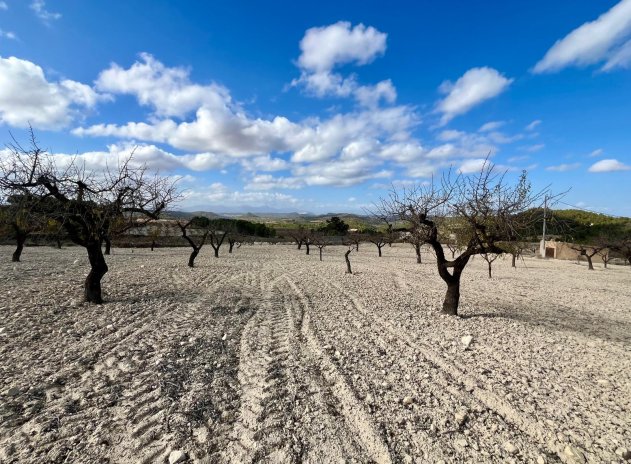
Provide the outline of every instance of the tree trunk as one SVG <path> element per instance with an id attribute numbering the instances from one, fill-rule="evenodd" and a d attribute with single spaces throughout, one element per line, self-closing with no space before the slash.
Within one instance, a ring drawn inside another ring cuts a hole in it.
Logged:
<path id="1" fill-rule="evenodd" d="M 309 255 L 310 253 L 310 245 L 309 243 L 305 243 L 306 249 L 306 255 Z"/>
<path id="2" fill-rule="evenodd" d="M 20 262 L 21 255 L 22 253 L 27 236 L 27 234 L 23 233 L 17 233 L 16 235 L 16 239 L 17 245 L 15 250 L 12 256 L 12 262 Z"/>
<path id="3" fill-rule="evenodd" d="M 350 248 L 345 254 L 345 259 L 347 267 L 346 273 L 351 274 L 352 274 L 351 263 L 349 257 L 350 254 L 352 250 Z"/>
<path id="4" fill-rule="evenodd" d="M 297 245 L 297 249 L 300 250 L 301 250 L 303 243 L 302 241 L 298 241 Z"/>
<path id="5" fill-rule="evenodd" d="M 355 251 L 358 252 L 359 250 L 359 243 L 358 241 L 355 245 Z"/>
<path id="6" fill-rule="evenodd" d="M 415 244 L 414 247 L 415 247 L 416 257 L 416 261 L 418 264 L 422 264 L 421 251 L 421 245 L 419 244 Z"/>
<path id="7" fill-rule="evenodd" d="M 378 252 L 378 256 L 381 257 L 382 257 L 382 247 L 378 245 L 377 244 Z"/>
<path id="8" fill-rule="evenodd" d="M 98 304 L 102 304 L 103 300 L 102 301 L 101 281 L 104 275 L 108 272 L 108 268 L 102 250 L 100 241 L 95 241 L 87 243 L 86 250 L 87 250 L 91 269 L 85 280 L 84 293 L 85 301 Z"/>
<path id="9" fill-rule="evenodd" d="M 56 239 L 56 244 L 58 249 L 61 249 L 62 247 L 62 242 L 60 238 L 58 236 Z"/>
<path id="10" fill-rule="evenodd" d="M 512 264 L 511 264 L 514 269 L 516 266 L 516 257 L 517 257 L 514 253 L 512 256 Z"/>
<path id="11" fill-rule="evenodd" d="M 229 241 L 229 253 L 232 253 L 233 252 L 233 248 L 235 243 L 234 241 Z"/>
<path id="12" fill-rule="evenodd" d="M 152 240 L 151 247 L 151 251 L 155 251 L 154 250 L 156 244 L 155 239 L 153 242 Z"/>
<path id="13" fill-rule="evenodd" d="M 444 301 L 443 306 L 442 312 L 446 314 L 457 316 L 459 312 L 457 312 L 459 303 L 460 293 L 460 280 L 459 276 L 455 278 L 450 282 L 448 282 L 448 286 Z"/>
<path id="14" fill-rule="evenodd" d="M 111 241 L 109 237 L 105 237 L 104 239 L 105 245 L 105 250 L 104 255 L 110 255 L 111 253 Z"/>
<path id="15" fill-rule="evenodd" d="M 586 256 L 588 263 L 588 270 L 594 270 L 594 269 L 592 261 L 592 256 L 586 254 L 585 256 Z"/>
<path id="16" fill-rule="evenodd" d="M 214 256 L 215 258 L 219 258 L 219 247 L 213 247 L 214 251 Z"/>
<path id="17" fill-rule="evenodd" d="M 189 257 L 188 266 L 192 268 L 194 267 L 194 262 L 200 250 L 198 249 L 194 249 Z"/>
<path id="18" fill-rule="evenodd" d="M 491 262 L 486 263 L 488 264 L 488 275 L 491 280 L 492 277 L 492 266 Z"/>
<path id="19" fill-rule="evenodd" d="M 322 261 L 322 251 L 323 251 L 321 247 L 319 250 L 319 260 Z"/>

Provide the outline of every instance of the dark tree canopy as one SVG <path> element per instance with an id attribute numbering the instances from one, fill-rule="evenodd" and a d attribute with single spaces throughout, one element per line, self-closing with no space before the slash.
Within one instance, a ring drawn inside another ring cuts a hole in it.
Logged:
<path id="1" fill-rule="evenodd" d="M 327 219 L 325 224 L 319 228 L 319 231 L 328 235 L 346 235 L 349 229 L 349 225 L 337 216 L 334 216 L 329 219 Z"/>

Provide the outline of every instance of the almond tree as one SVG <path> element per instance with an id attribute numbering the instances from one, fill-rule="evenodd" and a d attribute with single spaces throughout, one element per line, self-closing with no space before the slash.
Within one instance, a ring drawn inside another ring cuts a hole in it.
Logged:
<path id="1" fill-rule="evenodd" d="M 505 173 L 497 173 L 493 165 L 487 160 L 478 174 L 469 176 L 461 174 L 456 176 L 449 172 L 442 179 L 439 185 L 432 181 L 429 185 L 420 185 L 398 192 L 394 190 L 376 206 L 381 214 L 408 222 L 415 231 L 424 237 L 424 241 L 432 247 L 437 259 L 438 273 L 447 285 L 442 311 L 447 314 L 457 315 L 460 297 L 460 281 L 462 273 L 470 259 L 477 254 L 504 253 L 500 243 L 518 238 L 527 231 L 537 217 L 526 212 L 543 203 L 547 189 L 533 193 L 525 171 L 514 184 L 508 181 Z M 458 241 L 463 244 L 463 252 L 452 260 L 447 259 L 440 237 L 444 235 L 445 218 L 457 218 L 461 223 Z"/>
<path id="2" fill-rule="evenodd" d="M 149 175 L 145 166 L 136 167 L 131 163 L 133 154 L 123 160 L 115 167 L 108 167 L 102 172 L 89 172 L 75 160 L 63 167 L 57 164 L 55 158 L 39 147 L 31 130 L 30 148 L 25 148 L 16 141 L 8 146 L 8 154 L 0 162 L 0 189 L 4 196 L 22 195 L 34 198 L 33 211 L 45 218 L 54 220 L 61 224 L 70 240 L 86 249 L 91 269 L 84 282 L 84 295 L 86 301 L 99 304 L 103 303 L 101 285 L 101 279 L 109 271 L 101 247 L 104 235 L 112 224 L 116 222 L 117 234 L 155 218 L 178 198 L 174 180 L 167 178 Z"/>
<path id="3" fill-rule="evenodd" d="M 197 243 L 188 233 L 191 230 L 207 228 L 209 224 L 208 218 L 204 217 L 194 217 L 186 223 L 177 220 L 177 224 L 181 231 L 183 237 L 188 243 L 192 249 L 188 262 L 188 266 L 192 268 L 194 267 L 194 262 L 205 243 L 209 233 L 210 232 L 206 229 Z"/>
<path id="4" fill-rule="evenodd" d="M 487 262 L 488 270 L 488 276 L 490 280 L 492 277 L 492 264 L 497 258 L 501 256 L 501 254 L 499 253 L 482 253 L 482 255 L 483 259 Z"/>

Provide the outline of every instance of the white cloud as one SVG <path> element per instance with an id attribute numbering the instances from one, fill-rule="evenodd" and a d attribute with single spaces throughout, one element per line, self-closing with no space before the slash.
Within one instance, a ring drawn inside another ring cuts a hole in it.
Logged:
<path id="1" fill-rule="evenodd" d="M 480 127 L 478 131 L 481 132 L 487 132 L 494 131 L 498 129 L 506 124 L 505 121 L 492 121 L 486 123 Z"/>
<path id="2" fill-rule="evenodd" d="M 17 40 L 17 37 L 15 33 L 10 31 L 3 31 L 1 28 L 0 30 L 0 38 L 6 38 L 12 40 Z"/>
<path id="3" fill-rule="evenodd" d="M 183 117 L 201 107 L 216 109 L 218 112 L 231 105 L 230 95 L 227 89 L 217 84 L 201 85 L 191 83 L 189 78 L 190 70 L 179 67 L 169 68 L 148 53 L 140 54 L 141 61 L 137 61 L 128 69 L 124 69 L 115 63 L 111 64 L 110 68 L 100 73 L 96 82 L 97 89 L 114 94 L 125 94 L 135 96 L 141 105 L 153 108 L 157 116 L 178 117 Z"/>
<path id="4" fill-rule="evenodd" d="M 346 77 L 332 71 L 336 66 L 346 64 L 364 65 L 371 62 L 377 57 L 385 53 L 387 34 L 380 32 L 372 27 L 367 27 L 362 24 L 351 27 L 351 23 L 342 21 L 328 26 L 308 29 L 300 43 L 301 54 L 296 62 L 301 71 L 301 76 L 291 82 L 292 86 L 303 85 L 310 94 L 321 98 L 326 96 L 345 97 L 353 96 L 360 105 L 367 107 L 377 107 L 380 102 L 393 103 L 396 99 L 396 90 L 390 79 L 384 80 L 374 85 L 360 85 L 354 75 Z"/>
<path id="5" fill-rule="evenodd" d="M 255 175 L 246 185 L 243 189 L 248 190 L 259 191 L 277 189 L 296 189 L 301 188 L 304 184 L 300 179 L 292 177 L 275 177 L 269 174 Z"/>
<path id="6" fill-rule="evenodd" d="M 8 4 L 4 1 L 0 1 L 0 10 L 8 10 Z"/>
<path id="7" fill-rule="evenodd" d="M 381 32 L 372 27 L 367 27 L 360 23 L 352 28 L 349 22 L 342 21 L 325 27 L 316 27 L 308 29 L 300 43 L 301 54 L 298 60 L 299 67 L 314 72 L 328 71 L 339 64 L 353 63 L 363 65 L 372 62 L 377 56 L 385 54 L 387 34 Z"/>
<path id="8" fill-rule="evenodd" d="M 444 99 L 438 102 L 437 106 L 437 110 L 443 114 L 441 123 L 445 124 L 455 117 L 465 113 L 474 107 L 489 99 L 495 97 L 505 90 L 514 80 L 505 77 L 496 70 L 488 67 L 482 67 L 480 68 L 473 68 L 469 70 L 454 83 L 447 81 L 442 83 L 439 90 L 447 95 Z"/>
<path id="9" fill-rule="evenodd" d="M 590 157 L 598 157 L 602 155 L 603 155 L 604 151 L 602 148 L 599 148 L 594 150 L 587 156 Z"/>
<path id="10" fill-rule="evenodd" d="M 289 163 L 282 158 L 272 157 L 268 155 L 264 156 L 260 156 L 253 158 L 249 159 L 245 159 L 241 161 L 241 165 L 247 170 L 252 171 L 263 171 L 267 172 L 285 170 L 289 168 Z"/>
<path id="11" fill-rule="evenodd" d="M 548 171 L 565 172 L 577 169 L 582 165 L 579 163 L 565 163 L 563 164 L 553 166 L 549 166 L 545 168 Z"/>
<path id="12" fill-rule="evenodd" d="M 459 172 L 464 174 L 477 173 L 481 171 L 485 164 L 489 162 L 486 158 L 479 158 L 475 159 L 468 160 L 462 163 L 458 170 Z"/>
<path id="13" fill-rule="evenodd" d="M 538 120 L 534 120 L 525 127 L 526 130 L 528 131 L 532 131 L 536 129 L 542 122 L 541 120 L 537 119 Z"/>
<path id="14" fill-rule="evenodd" d="M 115 166 L 127 158 L 133 153 L 132 164 L 136 166 L 146 165 L 151 171 L 170 171 L 182 168 L 194 171 L 205 171 L 219 169 L 227 165 L 229 161 L 224 157 L 211 153 L 204 153 L 177 155 L 168 152 L 153 145 L 136 145 L 132 143 L 109 144 L 107 151 L 93 151 L 76 154 L 53 153 L 53 155 L 60 165 L 67 165 L 73 161 L 85 166 L 90 171 L 102 171 L 108 166 Z"/>
<path id="15" fill-rule="evenodd" d="M 46 7 L 45 0 L 33 0 L 31 4 L 30 3 L 30 8 L 34 11 L 37 17 L 44 22 L 48 23 L 51 21 L 60 19 L 63 16 L 59 13 L 47 11 Z"/>
<path id="16" fill-rule="evenodd" d="M 540 61 L 534 67 L 534 73 L 555 72 L 569 66 L 586 66 L 605 61 L 602 70 L 609 70 L 619 67 L 627 66 L 631 59 L 631 54 L 629 38 L 631 34 L 631 0 L 622 0 L 608 11 L 595 20 L 585 23 L 554 44 Z"/>
<path id="17" fill-rule="evenodd" d="M 96 103 L 109 97 L 95 92 L 92 88 L 84 84 L 70 80 L 64 80 L 57 82 L 48 82 L 42 68 L 31 62 L 13 57 L 5 58 L 0 57 L 0 122 L 17 127 L 26 127 L 30 123 L 34 128 L 49 129 L 58 129 L 66 126 L 79 117 L 87 109 L 95 108 Z"/>
<path id="18" fill-rule="evenodd" d="M 597 162 L 592 165 L 588 170 L 589 172 L 598 173 L 604 172 L 623 171 L 630 170 L 631 166 L 625 164 L 615 159 L 605 159 Z"/>
<path id="19" fill-rule="evenodd" d="M 182 205 L 186 208 L 198 207 L 208 208 L 219 207 L 224 208 L 255 207 L 259 208 L 264 207 L 268 207 L 274 209 L 281 205 L 286 208 L 300 203 L 294 196 L 275 192 L 262 192 L 254 191 L 248 192 L 236 191 L 219 182 L 215 182 L 208 186 L 197 188 L 184 192 L 184 198 Z"/>

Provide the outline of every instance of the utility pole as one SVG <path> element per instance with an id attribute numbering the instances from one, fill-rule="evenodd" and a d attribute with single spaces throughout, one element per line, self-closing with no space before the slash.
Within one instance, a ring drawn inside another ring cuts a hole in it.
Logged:
<path id="1" fill-rule="evenodd" d="M 546 233 L 547 205 L 547 195 L 545 195 L 544 200 L 544 207 L 543 224 L 542 239 L 540 247 L 540 254 L 542 258 L 546 258 L 546 248 L 545 243 L 546 237 Z"/>

